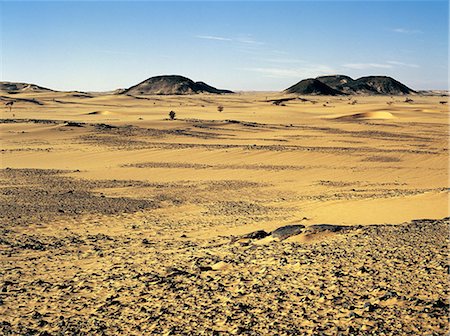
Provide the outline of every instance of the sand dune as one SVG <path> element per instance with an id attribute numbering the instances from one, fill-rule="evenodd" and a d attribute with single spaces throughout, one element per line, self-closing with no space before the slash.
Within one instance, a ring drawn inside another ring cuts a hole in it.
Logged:
<path id="1" fill-rule="evenodd" d="M 354 119 L 393 119 L 397 118 L 390 112 L 386 111 L 375 111 L 371 112 L 359 113 L 341 117 L 339 118 Z"/>
<path id="2" fill-rule="evenodd" d="M 113 114 L 112 112 L 105 110 L 101 110 L 103 111 L 94 111 L 86 113 L 86 115 L 109 115 Z"/>
<path id="3" fill-rule="evenodd" d="M 11 111 L 3 108 L 0 129 L 2 139 L 0 187 L 0 260 L 2 271 L 0 282 L 0 333 L 20 335 L 33 334 L 86 334 L 161 335 L 168 334 L 319 335 L 443 335 L 447 330 L 447 322 L 448 186 L 448 111 L 437 96 L 415 96 L 413 102 L 405 103 L 405 97 L 361 96 L 307 96 L 299 98 L 277 93 L 250 93 L 229 95 L 157 96 L 134 97 L 115 94 L 94 94 L 77 96 L 70 92 L 26 92 L 11 95 L 2 92 L 2 98 L 18 98 Z M 168 112 L 176 111 L 176 120 L 169 120 Z M 32 98 L 43 105 L 27 103 Z"/>

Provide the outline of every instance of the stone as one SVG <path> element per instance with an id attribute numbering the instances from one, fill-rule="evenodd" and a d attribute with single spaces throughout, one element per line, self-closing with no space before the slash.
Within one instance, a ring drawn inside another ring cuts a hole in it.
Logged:
<path id="1" fill-rule="evenodd" d="M 309 233 L 317 233 L 326 231 L 333 232 L 337 232 L 345 230 L 349 230 L 353 227 L 349 226 L 342 225 L 324 224 L 315 224 L 317 225 L 312 225 L 308 227 L 306 231 Z"/>
<path id="2" fill-rule="evenodd" d="M 270 234 L 263 230 L 256 230 L 258 231 L 251 232 L 247 234 L 241 236 L 241 238 L 252 239 L 261 239 L 266 237 L 270 235 Z"/>
<path id="3" fill-rule="evenodd" d="M 271 232 L 272 237 L 282 240 L 289 238 L 289 237 L 297 235 L 301 233 L 305 227 L 306 226 L 302 225 L 297 224 L 295 225 L 289 225 L 278 228 L 275 230 Z"/>

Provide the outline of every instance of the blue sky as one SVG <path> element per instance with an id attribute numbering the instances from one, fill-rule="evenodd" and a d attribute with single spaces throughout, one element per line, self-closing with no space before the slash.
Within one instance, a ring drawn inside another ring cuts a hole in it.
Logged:
<path id="1" fill-rule="evenodd" d="M 416 89 L 444 89 L 448 87 L 448 22 L 449 10 L 447 1 L 335 1 L 263 1 L 143 2 L 37 2 L 1 2 L 1 80 L 29 82 L 60 90 L 110 90 L 133 85 L 149 77 L 164 74 L 178 74 L 222 88 L 237 90 L 282 90 L 302 79 L 328 74 L 346 74 L 355 78 L 367 75 L 389 75 Z"/>

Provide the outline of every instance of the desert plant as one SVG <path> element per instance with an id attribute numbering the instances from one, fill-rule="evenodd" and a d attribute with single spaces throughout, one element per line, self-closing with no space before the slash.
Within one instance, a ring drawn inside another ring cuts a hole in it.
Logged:
<path id="1" fill-rule="evenodd" d="M 4 104 L 6 105 L 4 106 L 9 107 L 10 113 L 12 110 L 12 106 L 13 108 L 14 101 L 9 101 Z"/>
<path id="2" fill-rule="evenodd" d="M 170 120 L 174 120 L 176 116 L 176 113 L 174 111 L 170 111 L 169 114 L 169 116 Z"/>
<path id="3" fill-rule="evenodd" d="M 218 112 L 222 112 L 224 109 L 224 107 L 220 105 L 217 107 Z"/>
<path id="4" fill-rule="evenodd" d="M 407 97 L 406 99 L 405 97 L 405 102 L 410 103 L 414 102 L 413 101 L 412 99 Z"/>
<path id="5" fill-rule="evenodd" d="M 448 101 L 440 101 L 439 103 L 443 105 L 448 103 L 446 102 Z"/>

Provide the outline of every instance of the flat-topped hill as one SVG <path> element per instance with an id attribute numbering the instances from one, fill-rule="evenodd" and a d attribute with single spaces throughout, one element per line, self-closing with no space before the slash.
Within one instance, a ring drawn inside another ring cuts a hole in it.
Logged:
<path id="1" fill-rule="evenodd" d="M 28 83 L 14 82 L 10 82 L 2 81 L 4 82 L 0 82 L 0 91 L 5 91 L 9 93 L 34 92 L 51 92 L 55 90 L 53 90 L 33 84 Z"/>
<path id="2" fill-rule="evenodd" d="M 337 90 L 336 90 L 320 81 L 316 79 L 305 79 L 292 86 L 285 90 L 286 93 L 292 93 L 312 95 L 338 95 L 343 93 Z"/>
<path id="3" fill-rule="evenodd" d="M 323 95 L 343 95 L 348 94 L 371 95 L 400 95 L 417 94 L 417 92 L 389 76 L 368 76 L 359 78 L 355 80 L 348 76 L 344 75 L 331 75 L 329 76 L 320 76 L 314 79 L 309 79 L 303 80 L 285 90 L 284 93 L 310 94 Z"/>
<path id="4" fill-rule="evenodd" d="M 218 89 L 203 82 L 197 82 L 185 77 L 177 75 L 163 75 L 150 78 L 129 88 L 122 92 L 122 94 L 139 95 L 147 94 L 150 95 L 181 95 L 203 93 L 223 94 L 224 93 L 233 93 L 233 91 Z"/>

